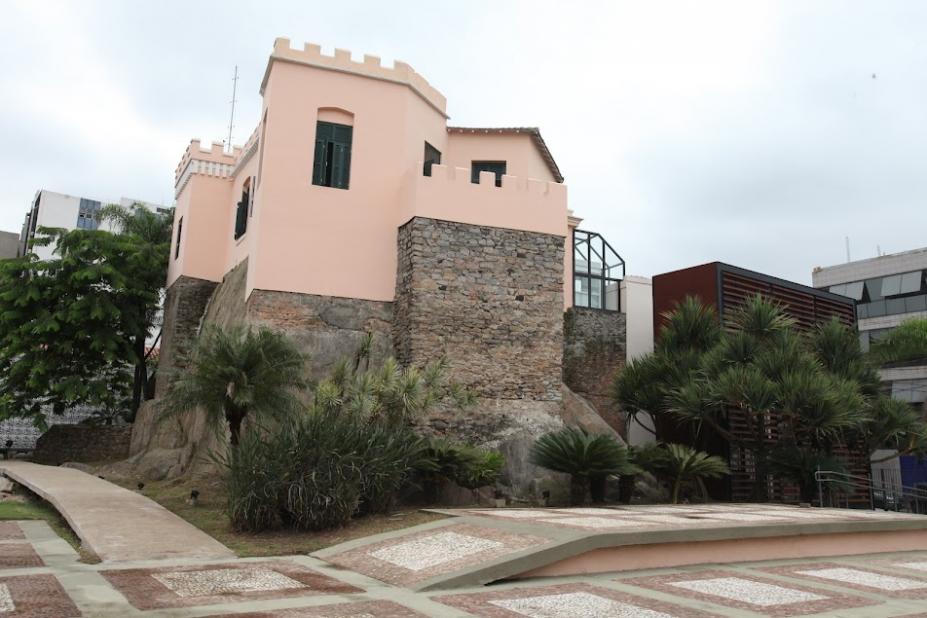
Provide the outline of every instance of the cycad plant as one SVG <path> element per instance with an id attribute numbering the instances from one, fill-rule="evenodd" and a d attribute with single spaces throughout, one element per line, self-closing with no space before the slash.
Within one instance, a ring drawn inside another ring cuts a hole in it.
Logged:
<path id="1" fill-rule="evenodd" d="M 695 483 L 700 489 L 704 500 L 707 500 L 707 493 L 704 483 L 705 479 L 717 478 L 729 474 L 728 466 L 722 458 L 705 453 L 684 445 L 676 444 L 667 444 L 666 449 L 666 455 L 659 463 L 671 482 L 671 499 L 674 504 L 678 503 L 680 490 L 684 483 Z"/>
<path id="2" fill-rule="evenodd" d="M 604 434 L 592 434 L 581 428 L 566 428 L 558 431 L 546 434 L 537 440 L 532 449 L 530 457 L 531 463 L 553 471 L 565 473 L 571 475 L 571 504 L 575 506 L 585 502 L 587 488 L 591 489 L 593 502 L 604 502 L 605 481 L 609 475 L 635 474 L 636 468 L 630 462 L 627 448 L 610 435 Z"/>
<path id="3" fill-rule="evenodd" d="M 284 334 L 267 328 L 233 327 L 225 329 L 209 325 L 200 333 L 188 364 L 171 385 L 161 404 L 167 414 L 180 413 L 199 408 L 203 409 L 215 426 L 227 425 L 232 447 L 238 446 L 243 422 L 249 416 L 282 418 L 299 407 L 298 391 L 305 387 L 305 357 Z"/>

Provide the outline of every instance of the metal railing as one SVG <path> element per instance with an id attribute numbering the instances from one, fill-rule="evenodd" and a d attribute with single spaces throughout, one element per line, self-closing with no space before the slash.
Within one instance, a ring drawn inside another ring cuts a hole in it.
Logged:
<path id="1" fill-rule="evenodd" d="M 857 490 L 868 493 L 869 497 L 870 509 L 880 508 L 884 510 L 901 511 L 907 511 L 922 514 L 927 513 L 927 490 L 898 484 L 885 485 L 887 484 L 874 485 L 869 478 L 835 471 L 817 470 L 814 477 L 818 487 L 818 498 L 819 506 L 841 507 L 839 499 L 840 494 L 853 493 Z M 825 485 L 828 490 L 826 494 L 828 499 L 825 505 Z"/>

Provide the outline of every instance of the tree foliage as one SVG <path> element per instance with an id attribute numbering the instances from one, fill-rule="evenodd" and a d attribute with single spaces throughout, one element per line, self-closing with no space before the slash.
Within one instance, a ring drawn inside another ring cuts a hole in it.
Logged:
<path id="1" fill-rule="evenodd" d="M 884 337 L 872 344 L 870 354 L 874 362 L 879 365 L 923 360 L 927 359 L 927 318 L 907 320 L 887 333 Z"/>
<path id="2" fill-rule="evenodd" d="M 809 462 L 833 461 L 835 449 L 851 444 L 898 448 L 902 454 L 927 452 L 927 425 L 915 415 L 904 413 L 900 404 L 878 394 L 878 376 L 861 351 L 855 334 L 835 319 L 821 324 L 809 334 L 801 334 L 779 306 L 757 295 L 730 317 L 723 331 L 715 313 L 689 297 L 667 316 L 667 325 L 652 354 L 628 365 L 615 381 L 614 399 L 631 415 L 646 413 L 652 415 L 659 434 L 664 435 L 680 424 L 691 427 L 695 445 L 705 446 L 718 437 L 749 453 L 754 465 L 754 499 L 766 500 L 767 475 L 772 472 L 793 480 L 801 476 L 801 487 L 813 472 Z M 747 432 L 732 432 L 728 419 L 733 415 L 746 421 Z M 780 435 L 778 444 L 770 444 L 769 434 Z M 797 465 L 785 466 L 787 453 Z"/>
<path id="3" fill-rule="evenodd" d="M 144 343 L 159 305 L 166 272 L 168 248 L 151 244 L 133 232 L 114 234 L 105 231 L 40 228 L 34 242 L 38 245 L 55 246 L 52 259 L 40 259 L 33 253 L 0 262 L 0 417 L 32 417 L 37 426 L 44 427 L 48 410 L 57 415 L 77 405 L 90 405 L 111 416 L 132 408 L 133 367 L 144 366 Z M 158 223 L 169 229 L 167 217 L 148 213 L 144 218 L 158 218 Z"/>

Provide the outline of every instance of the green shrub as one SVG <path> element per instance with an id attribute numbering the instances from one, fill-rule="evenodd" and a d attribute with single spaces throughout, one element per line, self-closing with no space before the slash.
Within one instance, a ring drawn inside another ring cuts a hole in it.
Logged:
<path id="1" fill-rule="evenodd" d="M 409 422 L 439 401 L 464 402 L 468 395 L 444 379 L 446 364 L 443 360 L 423 368 L 402 369 L 391 359 L 378 370 L 359 372 L 360 356 L 352 364 L 340 363 L 330 378 L 319 383 L 313 391 L 313 401 L 306 411 L 290 414 L 271 428 L 255 428 L 243 433 L 237 446 L 223 460 L 229 497 L 228 512 L 233 528 L 254 531 L 281 525 L 306 530 L 316 530 L 342 526 L 356 514 L 388 512 L 415 470 L 425 467 L 427 443 L 413 432 Z M 454 478 L 470 485 L 494 481 L 502 464 L 499 459 L 478 451 L 467 452 L 467 464 L 455 469 Z"/>
<path id="2" fill-rule="evenodd" d="M 493 484 L 498 480 L 505 462 L 504 456 L 499 453 L 478 448 L 470 445 L 458 444 L 439 438 L 433 438 L 429 442 L 417 467 L 427 501 L 435 503 L 442 487 L 448 482 L 453 482 L 462 487 L 473 490 Z"/>
<path id="3" fill-rule="evenodd" d="M 531 463 L 558 472 L 571 474 L 571 505 L 584 504 L 588 488 L 592 489 L 593 501 L 598 502 L 604 501 L 605 480 L 611 475 L 633 474 L 637 469 L 630 463 L 628 449 L 612 436 L 605 434 L 591 434 L 581 428 L 567 428 L 544 435 L 538 439 L 531 451 Z"/>

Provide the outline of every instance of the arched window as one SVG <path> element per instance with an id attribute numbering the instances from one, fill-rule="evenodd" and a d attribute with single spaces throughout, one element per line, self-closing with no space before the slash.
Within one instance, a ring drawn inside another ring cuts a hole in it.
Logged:
<path id="1" fill-rule="evenodd" d="M 236 214 L 234 236 L 236 240 L 246 233 L 250 209 L 251 199 L 251 176 L 244 181 L 242 188 L 241 200 L 236 204 Z"/>
<path id="2" fill-rule="evenodd" d="M 312 184 L 322 186 L 343 189 L 349 188 L 353 131 L 353 114 L 337 108 L 321 108 L 318 112 L 316 127 L 315 145 Z"/>

